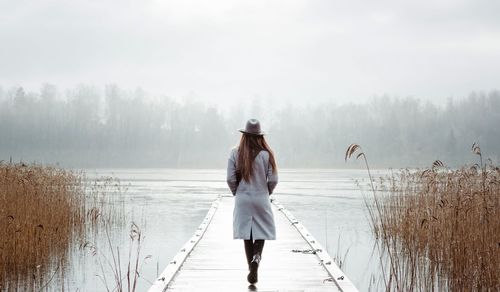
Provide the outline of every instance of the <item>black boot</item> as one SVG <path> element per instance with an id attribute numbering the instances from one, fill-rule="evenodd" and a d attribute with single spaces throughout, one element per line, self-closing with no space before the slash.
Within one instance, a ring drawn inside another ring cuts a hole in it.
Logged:
<path id="1" fill-rule="evenodd" d="M 254 255 L 252 260 L 250 263 L 250 272 L 247 277 L 247 279 L 250 284 L 254 284 L 258 282 L 258 269 L 261 258 L 262 257 L 258 254 Z"/>
<path id="2" fill-rule="evenodd" d="M 258 281 L 258 269 L 261 259 L 262 252 L 264 244 L 264 240 L 255 240 L 253 247 L 254 254 L 249 266 L 250 266 L 250 272 L 247 277 L 248 282 L 252 284 L 257 283 Z"/>

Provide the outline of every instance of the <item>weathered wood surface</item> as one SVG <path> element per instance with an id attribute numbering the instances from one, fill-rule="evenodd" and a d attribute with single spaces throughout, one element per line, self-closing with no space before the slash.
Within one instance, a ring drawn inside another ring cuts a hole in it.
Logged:
<path id="1" fill-rule="evenodd" d="M 242 240 L 232 240 L 232 216 L 234 201 L 233 197 L 221 197 L 213 203 L 202 223 L 193 236 L 175 257 L 151 287 L 150 292 L 163 291 L 357 291 L 350 281 L 335 264 L 327 253 L 300 222 L 295 219 L 283 206 L 275 202 L 273 206 L 278 237 L 277 241 L 266 241 L 259 270 L 259 282 L 251 287 L 246 280 L 248 272 Z"/>

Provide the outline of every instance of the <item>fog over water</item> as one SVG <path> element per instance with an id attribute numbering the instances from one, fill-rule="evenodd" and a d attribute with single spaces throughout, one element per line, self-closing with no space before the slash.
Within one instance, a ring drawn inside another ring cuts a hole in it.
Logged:
<path id="1" fill-rule="evenodd" d="M 331 102 L 302 106 L 291 104 L 281 107 L 272 107 L 270 100 L 254 99 L 225 111 L 212 104 L 193 99 L 179 101 L 163 96 L 153 96 L 142 90 L 127 91 L 116 86 L 96 87 L 82 85 L 64 92 L 46 83 L 39 92 L 27 92 L 21 87 L 0 91 L 0 160 L 33 161 L 72 167 L 121 167 L 224 168 L 231 148 L 237 144 L 241 134 L 236 130 L 243 127 L 248 117 L 257 117 L 261 120 L 269 142 L 276 152 L 279 167 L 308 168 L 312 167 L 331 168 L 345 167 L 344 154 L 348 144 L 357 143 L 362 145 L 373 167 L 428 167 L 438 158 L 451 167 L 474 161 L 470 148 L 473 142 L 479 142 L 484 155 L 498 162 L 500 151 L 500 91 L 471 93 L 467 98 L 449 100 L 444 106 L 413 98 L 395 98 L 383 96 L 361 104 Z M 355 162 L 347 167 L 364 167 Z"/>

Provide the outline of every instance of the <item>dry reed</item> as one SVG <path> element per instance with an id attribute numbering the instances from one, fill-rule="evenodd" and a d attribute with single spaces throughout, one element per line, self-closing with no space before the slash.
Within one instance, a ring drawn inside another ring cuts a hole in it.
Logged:
<path id="1" fill-rule="evenodd" d="M 54 266 L 64 269 L 69 244 L 83 233 L 84 229 L 80 223 L 84 221 L 85 214 L 83 206 L 85 197 L 81 187 L 82 182 L 80 177 L 68 171 L 55 168 L 21 164 L 0 164 L 0 233 L 0 288 L 17 287 L 21 281 L 26 288 L 36 289 L 42 286 L 46 272 L 54 269 Z"/>
<path id="2" fill-rule="evenodd" d="M 389 195 L 385 197 L 376 197 L 379 201 L 376 213 L 375 230 L 387 252 L 392 254 L 392 264 L 397 275 L 392 275 L 393 287 L 407 291 L 419 286 L 419 290 L 438 290 L 449 289 L 453 291 L 498 291 L 500 287 L 500 175 L 498 168 L 489 168 L 483 172 L 465 167 L 460 169 L 439 171 L 430 169 L 411 172 L 406 170 L 389 180 Z"/>
<path id="3" fill-rule="evenodd" d="M 132 222 L 130 227 L 129 236 L 129 242 L 128 257 L 123 258 L 123 253 L 120 253 L 121 248 L 112 244 L 110 234 L 110 225 L 106 223 L 104 225 L 107 242 L 107 245 L 102 250 L 90 242 L 86 242 L 82 247 L 89 250 L 96 259 L 96 262 L 99 267 L 101 274 L 96 275 L 102 283 L 104 289 L 109 292 L 113 291 L 120 292 L 135 292 L 140 279 L 144 280 L 151 284 L 154 284 L 142 276 L 142 267 L 152 256 L 148 255 L 141 259 L 141 249 L 144 238 L 141 230 L 138 225 Z M 113 276 L 113 280 L 109 280 L 109 275 Z"/>
<path id="4" fill-rule="evenodd" d="M 432 168 L 414 171 L 403 170 L 391 177 L 381 180 L 378 191 L 373 188 L 374 200 L 367 202 L 382 261 L 386 291 L 500 291 L 500 168 L 491 164 L 484 165 L 478 144 L 473 144 L 472 152 L 480 156 L 480 163 L 473 166 L 453 170 L 446 168 L 441 161 L 434 162 Z"/>
<path id="5" fill-rule="evenodd" d="M 81 242 L 86 240 L 86 235 L 90 230 L 96 231 L 99 225 L 98 219 L 105 216 L 109 222 L 122 218 L 121 208 L 116 208 L 112 201 L 113 197 L 105 194 L 113 186 L 113 181 L 109 179 L 95 181 L 88 189 L 82 173 L 47 166 L 19 164 L 5 164 L 0 161 L 0 290 L 41 290 L 46 288 L 50 281 L 64 279 L 68 256 L 71 247 L 75 247 Z M 62 288 L 65 282 L 61 282 Z"/>

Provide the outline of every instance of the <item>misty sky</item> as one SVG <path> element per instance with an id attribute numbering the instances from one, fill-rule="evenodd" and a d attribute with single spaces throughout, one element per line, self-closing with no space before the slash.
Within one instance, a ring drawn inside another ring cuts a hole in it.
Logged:
<path id="1" fill-rule="evenodd" d="M 0 0 L 0 85 L 6 88 L 19 84 L 36 91 L 45 81 L 66 89 L 85 82 L 99 86 L 112 83 L 131 89 L 139 86 L 148 91 L 178 97 L 193 95 L 200 99 L 214 102 L 233 101 L 256 97 L 296 101 L 363 101 L 374 95 L 389 94 L 427 99 L 432 98 L 462 97 L 474 90 L 499 89 L 500 76 L 500 1 L 490 0 L 379 1 L 361 0 L 340 1 L 292 0 L 281 1 L 191 0 L 71 0 Z"/>

